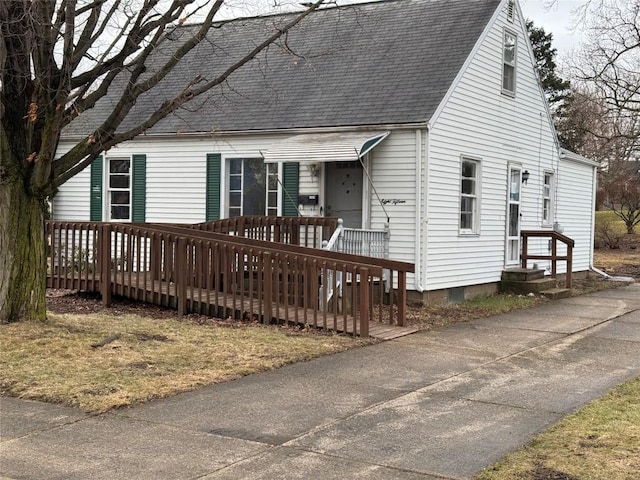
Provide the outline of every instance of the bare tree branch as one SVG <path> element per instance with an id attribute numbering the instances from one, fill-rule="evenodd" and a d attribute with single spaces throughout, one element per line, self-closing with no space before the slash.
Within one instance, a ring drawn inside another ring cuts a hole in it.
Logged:
<path id="1" fill-rule="evenodd" d="M 124 132 L 115 133 L 139 96 L 156 86 L 179 62 L 188 53 L 203 40 L 213 24 L 216 12 L 225 2 L 218 0 L 211 7 L 207 16 L 195 34 L 187 40 L 183 41 L 181 45 L 155 73 L 141 82 L 137 82 L 144 71 L 145 62 L 155 47 L 159 39 L 155 38 L 130 65 L 130 76 L 121 99 L 100 127 L 89 136 L 85 142 L 81 142 L 54 163 L 55 178 L 52 185 L 56 188 L 87 166 L 100 152 L 124 141 L 132 139 L 155 125 L 161 120 L 190 101 L 226 81 L 231 74 L 249 62 L 323 4 L 322 0 L 314 4 L 282 26 L 274 28 L 274 32 L 215 78 L 205 82 L 199 77 L 193 78 L 177 95 L 166 101 L 143 122 Z M 89 100 L 94 103 L 106 93 L 106 88 L 98 92 Z M 110 83 L 114 80 L 115 75 L 109 78 Z M 73 105 L 83 105 L 79 101 Z M 83 158 L 81 162 L 77 162 L 77 158 Z"/>

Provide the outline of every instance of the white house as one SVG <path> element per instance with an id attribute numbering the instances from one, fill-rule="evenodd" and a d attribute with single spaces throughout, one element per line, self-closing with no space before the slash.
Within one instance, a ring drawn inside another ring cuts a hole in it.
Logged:
<path id="1" fill-rule="evenodd" d="M 55 220 L 197 222 L 237 215 L 322 215 L 343 217 L 347 226 L 380 229 L 388 220 L 391 232 L 390 258 L 415 263 L 415 274 L 408 277 L 408 288 L 427 298 L 441 297 L 455 289 L 457 296 L 495 290 L 504 269 L 519 264 L 521 230 L 552 230 L 554 226 L 575 240 L 573 271 L 588 271 L 592 258 L 596 163 L 560 148 L 537 76 L 524 20 L 517 2 L 506 0 L 390 0 L 317 11 L 258 58 L 230 76 L 227 82 L 132 140 L 106 152 L 94 164 L 62 186 L 54 199 L 53 214 Z M 207 79 L 245 53 L 262 33 L 288 17 L 284 15 L 234 20 L 212 30 L 208 38 L 157 89 L 141 98 L 123 128 L 140 120 L 179 87 L 180 81 L 198 74 Z M 109 105 L 109 97 L 70 126 L 59 146 L 62 152 L 93 130 Z M 156 54 L 159 59 L 174 48 L 173 41 L 193 27 L 175 27 Z M 528 250 L 548 254 L 548 240 L 535 240 Z"/>

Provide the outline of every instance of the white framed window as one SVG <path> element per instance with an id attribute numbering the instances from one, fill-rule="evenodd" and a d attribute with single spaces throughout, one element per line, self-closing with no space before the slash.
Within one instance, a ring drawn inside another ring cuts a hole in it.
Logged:
<path id="1" fill-rule="evenodd" d="M 480 161 L 473 159 L 462 157 L 461 162 L 460 206 L 459 231 L 463 234 L 476 234 L 479 230 L 479 203 L 480 181 Z"/>
<path id="2" fill-rule="evenodd" d="M 131 159 L 128 157 L 107 157 L 107 216 L 109 221 L 131 221 L 131 202 L 132 198 L 131 185 Z"/>
<path id="3" fill-rule="evenodd" d="M 552 225 L 554 216 L 553 207 L 554 177 L 554 173 L 550 171 L 545 171 L 544 173 L 542 197 L 542 217 L 543 225 Z"/>
<path id="4" fill-rule="evenodd" d="M 229 217 L 248 215 L 278 215 L 278 163 L 265 164 L 262 158 L 229 158 L 228 163 L 228 194 L 227 201 Z"/>
<path id="5" fill-rule="evenodd" d="M 502 93 L 509 95 L 514 96 L 516 91 L 516 61 L 517 39 L 517 35 L 505 29 L 503 37 L 503 56 L 502 79 Z"/>

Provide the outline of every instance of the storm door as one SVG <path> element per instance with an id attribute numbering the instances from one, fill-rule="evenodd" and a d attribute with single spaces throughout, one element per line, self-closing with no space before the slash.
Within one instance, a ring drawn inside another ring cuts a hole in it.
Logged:
<path id="1" fill-rule="evenodd" d="M 506 264 L 511 265 L 518 264 L 520 260 L 520 229 L 521 207 L 521 196 L 522 174 L 521 166 L 509 166 L 508 196 L 507 213 L 506 252 Z"/>
<path id="2" fill-rule="evenodd" d="M 362 202 L 363 192 L 363 169 L 360 161 L 353 161 L 351 162 L 331 162 L 326 164 L 326 183 L 325 194 L 326 216 L 341 218 L 344 220 L 344 226 L 352 228 L 362 228 L 362 222 L 363 206 Z"/>

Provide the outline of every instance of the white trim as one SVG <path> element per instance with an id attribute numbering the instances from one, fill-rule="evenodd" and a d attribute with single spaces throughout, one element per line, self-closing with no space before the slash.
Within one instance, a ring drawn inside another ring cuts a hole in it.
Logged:
<path id="1" fill-rule="evenodd" d="M 263 154 L 265 163 L 286 162 L 297 162 L 301 164 L 332 162 L 358 162 L 364 156 L 383 141 L 390 134 L 389 130 L 382 132 L 352 132 L 348 133 L 344 132 L 320 134 L 309 134 L 295 135 L 273 143 Z"/>
<path id="2" fill-rule="evenodd" d="M 500 85 L 502 94 L 509 97 L 514 98 L 516 97 L 517 87 L 517 83 L 518 57 L 517 53 L 518 47 L 518 35 L 515 31 L 507 27 L 503 27 L 502 38 L 502 51 L 501 72 Z M 512 64 L 505 61 L 506 45 L 506 41 L 507 35 L 513 37 L 514 41 L 513 50 L 514 48 L 513 56 L 514 56 Z M 511 90 L 505 88 L 504 80 L 505 76 L 505 66 L 513 67 L 513 89 Z"/>
<path id="3" fill-rule="evenodd" d="M 594 261 L 594 254 L 595 232 L 595 215 L 597 203 L 597 186 L 598 170 L 595 166 L 592 169 L 592 197 L 591 220 L 591 224 L 589 244 L 590 245 L 589 256 L 589 264 L 592 269 L 596 269 L 593 267 Z"/>
<path id="4" fill-rule="evenodd" d="M 591 166 L 598 167 L 601 165 L 598 162 L 583 156 L 564 148 L 560 147 L 559 152 L 560 150 L 560 157 L 561 159 L 583 164 Z"/>
<path id="5" fill-rule="evenodd" d="M 393 130 L 413 130 L 417 128 L 426 128 L 429 122 L 425 121 L 423 122 L 414 122 L 348 126 L 310 127 L 304 127 L 256 130 L 239 130 L 200 132 L 185 132 L 178 135 L 183 138 L 187 137 L 207 139 L 226 136 L 267 135 L 281 134 L 283 135 L 350 132 L 371 132 Z M 151 133 L 143 132 L 133 139 L 140 140 L 145 138 L 162 139 L 175 139 L 178 132 L 166 133 Z M 86 140 L 87 135 L 70 135 L 61 137 L 61 142 L 74 142 Z M 117 148 L 117 145 L 110 148 Z"/>
<path id="6" fill-rule="evenodd" d="M 362 193 L 362 221 L 361 219 L 362 228 L 369 229 L 371 228 L 371 209 L 373 201 L 372 189 L 366 173 L 367 172 L 371 175 L 373 175 L 373 171 L 372 166 L 373 162 L 370 154 L 366 154 L 364 158 L 362 158 L 363 170 L 362 174 L 363 176 L 362 180 L 363 184 Z"/>
<path id="7" fill-rule="evenodd" d="M 133 208 L 133 160 L 131 154 L 127 155 L 109 155 L 105 152 L 103 155 L 103 184 L 102 188 L 103 200 L 102 204 L 103 218 L 108 222 L 132 223 Z M 128 191 L 129 195 L 129 219 L 115 219 L 111 217 L 111 194 L 112 190 L 110 186 L 110 164 L 111 160 L 129 160 L 129 169 L 128 173 L 129 179 L 129 185 L 128 189 L 120 188 L 113 189 L 113 191 Z"/>
<path id="8" fill-rule="evenodd" d="M 520 233 L 522 228 L 521 222 L 522 208 L 523 204 L 522 197 L 523 192 L 522 187 L 522 177 L 523 167 L 520 162 L 508 162 L 507 169 L 507 188 L 506 205 L 505 228 L 505 257 L 504 255 L 505 266 L 512 266 L 520 263 L 521 239 Z M 510 205 L 518 205 L 518 219 L 517 236 L 515 237 L 510 235 L 510 220 L 511 212 Z M 518 170 L 519 173 L 517 182 L 518 188 L 518 201 L 511 201 L 512 170 Z M 510 258 L 510 242 L 516 237 L 517 246 L 517 258 L 514 260 Z"/>
<path id="9" fill-rule="evenodd" d="M 230 173 L 229 162 L 232 160 L 242 160 L 241 179 L 241 201 L 244 202 L 244 178 L 245 160 L 257 160 L 262 161 L 262 157 L 258 155 L 247 155 L 243 156 L 234 154 L 234 155 L 223 157 L 224 169 L 221 167 L 221 178 L 222 176 L 222 170 L 224 170 L 224 182 L 221 181 L 221 196 L 225 204 L 225 210 L 222 209 L 222 200 L 221 203 L 221 218 L 230 218 L 229 207 L 230 209 L 229 192 L 229 184 L 228 180 Z M 265 184 L 265 210 L 268 209 L 266 194 L 267 194 L 267 184 Z M 280 210 L 281 197 L 279 195 L 277 199 L 278 205 L 278 210 Z M 242 204 L 240 215 L 245 215 Z M 267 166 L 263 161 L 262 165 L 264 165 L 266 174 Z M 265 182 L 268 182 L 268 174 L 265 178 Z M 278 168 L 278 174 L 280 174 L 280 168 Z M 266 211 L 262 214 L 266 216 Z M 272 164 L 276 162 L 268 162 Z M 224 184 L 224 190 L 222 189 Z"/>
<path id="10" fill-rule="evenodd" d="M 542 185 L 541 183 L 542 191 L 541 195 L 542 201 L 542 206 L 541 204 L 542 212 L 541 225 L 544 227 L 552 227 L 556 216 L 556 172 L 550 169 L 544 169 L 542 173 Z M 549 185 L 549 196 L 545 197 L 545 179 L 546 175 L 551 175 L 551 182 Z M 549 199 L 549 218 L 545 220 L 544 215 L 544 208 L 545 198 Z"/>
<path id="11" fill-rule="evenodd" d="M 460 155 L 459 174 L 459 185 L 458 196 L 459 200 L 458 209 L 458 220 L 457 218 L 459 236 L 476 236 L 480 234 L 481 228 L 481 203 L 482 181 L 482 163 L 481 159 L 467 155 Z M 475 183 L 475 191 L 474 195 L 464 195 L 465 197 L 473 199 L 472 224 L 470 229 L 462 228 L 460 215 L 462 214 L 461 205 L 463 196 L 462 189 L 463 176 L 462 175 L 462 166 L 465 161 L 471 162 L 475 164 L 475 175 L 473 179 Z"/>
<path id="12" fill-rule="evenodd" d="M 422 182 L 421 174 L 422 162 L 422 130 L 416 128 L 415 135 L 415 170 L 416 174 L 415 185 L 415 221 L 414 260 L 415 269 L 414 273 L 415 281 L 415 287 L 417 291 L 424 291 L 421 280 L 422 272 L 422 249 L 421 251 L 422 227 L 423 222 L 422 215 L 422 206 L 421 202 Z"/>

